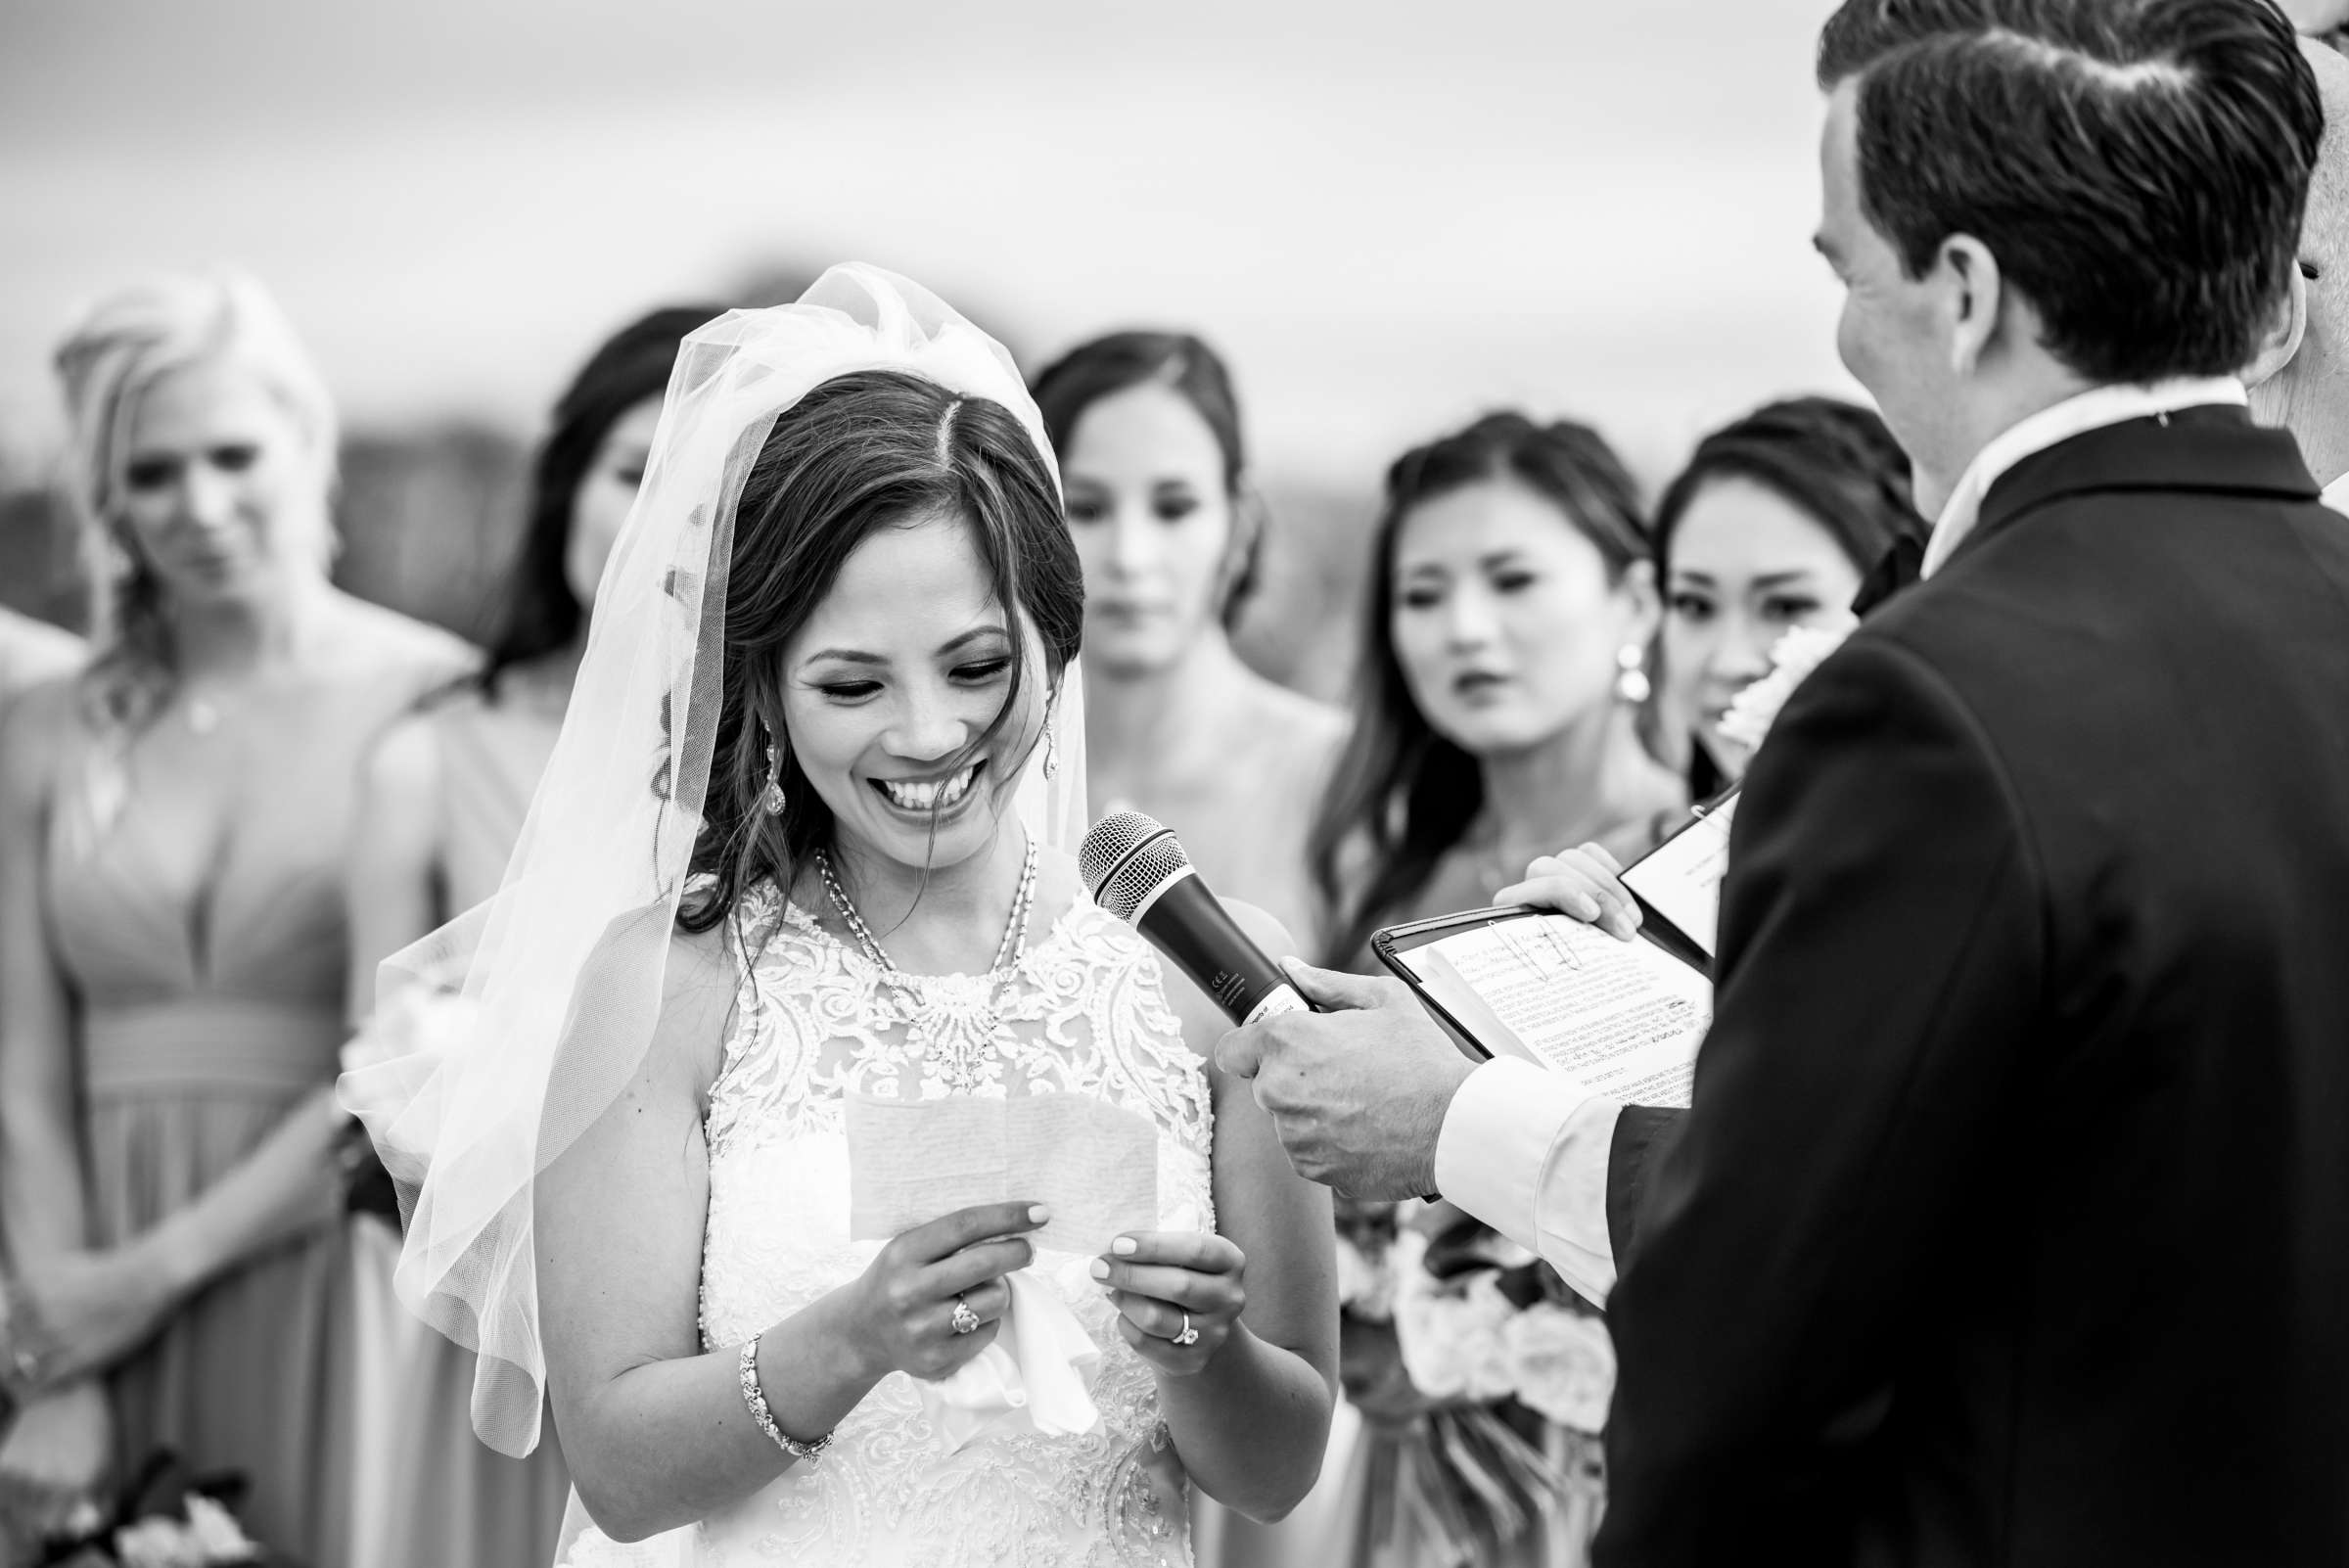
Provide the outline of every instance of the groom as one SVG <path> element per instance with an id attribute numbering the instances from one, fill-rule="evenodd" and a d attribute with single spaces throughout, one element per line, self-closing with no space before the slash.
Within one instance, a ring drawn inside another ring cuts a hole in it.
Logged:
<path id="1" fill-rule="evenodd" d="M 1601 1564 L 2342 1563 L 2349 1553 L 2349 538 L 2285 436 L 2251 425 L 2235 379 L 2279 320 L 2321 121 L 2315 88 L 2283 19 L 2257 0 L 1850 0 L 1821 35 L 1823 254 L 1847 289 L 1838 346 L 1915 460 L 1920 505 L 1938 517 L 1921 586 L 1885 607 L 1798 690 L 1748 773 L 1723 912 L 1716 1017 L 1685 1117 L 1624 1114 L 1521 1062 L 1468 1067 L 1394 988 L 1302 972 L 1310 995 L 1359 1010 L 1280 1017 L 1229 1036 L 1219 1054 L 1270 1110 L 1299 1169 L 1365 1197 L 1441 1190 L 1574 1274 L 1589 1271 L 1589 1208 L 1613 1199 L 1628 1260 L 1609 1306 L 1620 1358 Z M 1613 1133 L 1609 1183 L 1577 1180 L 1570 1147 Z"/>

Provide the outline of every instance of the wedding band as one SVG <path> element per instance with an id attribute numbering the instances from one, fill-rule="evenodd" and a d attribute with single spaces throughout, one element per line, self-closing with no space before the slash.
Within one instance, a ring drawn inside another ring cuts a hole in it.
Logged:
<path id="1" fill-rule="evenodd" d="M 1186 1311 L 1182 1315 L 1182 1329 L 1172 1341 L 1174 1345 L 1186 1347 L 1196 1343 L 1200 1337 L 1198 1329 L 1193 1325 L 1189 1314 Z"/>
<path id="2" fill-rule="evenodd" d="M 967 1335 L 976 1331 L 982 1326 L 982 1320 L 960 1294 L 955 1297 L 955 1304 L 950 1325 L 952 1333 L 958 1336 Z"/>

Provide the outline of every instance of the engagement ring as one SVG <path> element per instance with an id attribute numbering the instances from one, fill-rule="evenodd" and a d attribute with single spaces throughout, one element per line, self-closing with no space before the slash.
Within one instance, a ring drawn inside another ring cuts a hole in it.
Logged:
<path id="1" fill-rule="evenodd" d="M 1172 1341 L 1174 1345 L 1186 1347 L 1197 1342 L 1200 1336 L 1198 1330 L 1192 1323 L 1189 1313 L 1182 1314 L 1182 1329 Z"/>
<path id="2" fill-rule="evenodd" d="M 950 1327 L 953 1333 L 958 1336 L 973 1333 L 982 1326 L 982 1320 L 962 1296 L 957 1294 Z"/>

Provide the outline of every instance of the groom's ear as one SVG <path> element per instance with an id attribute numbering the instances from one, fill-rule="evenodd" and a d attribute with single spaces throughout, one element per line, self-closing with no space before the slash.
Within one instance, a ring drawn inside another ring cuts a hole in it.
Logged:
<path id="1" fill-rule="evenodd" d="M 2259 387 L 2280 372 L 2296 355 L 2304 340 L 2308 324 L 2307 274 L 2296 264 L 2288 274 L 2288 286 L 2283 298 L 2277 302 L 2264 329 L 2253 360 L 2240 377 L 2247 387 Z"/>

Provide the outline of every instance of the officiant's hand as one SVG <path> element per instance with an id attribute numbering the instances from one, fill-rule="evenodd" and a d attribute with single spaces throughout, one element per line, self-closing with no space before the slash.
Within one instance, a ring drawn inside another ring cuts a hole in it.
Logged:
<path id="1" fill-rule="evenodd" d="M 1626 942 L 1635 937 L 1641 919 L 1637 902 L 1619 878 L 1623 868 L 1614 855 L 1598 844 L 1588 843 L 1555 855 L 1539 857 L 1530 864 L 1522 881 L 1495 892 L 1492 901 L 1497 905 L 1526 904 L 1551 909 L 1602 929 Z"/>
<path id="2" fill-rule="evenodd" d="M 948 1377 L 994 1340 L 1011 1296 L 1003 1277 L 1033 1262 L 1034 1246 L 1023 1235 L 1049 1222 L 1049 1212 L 1042 1206 L 1016 1201 L 965 1208 L 899 1234 L 884 1245 L 856 1282 L 853 1321 L 860 1330 L 866 1364 L 877 1376 L 895 1369 L 931 1382 Z M 957 1333 L 954 1324 L 958 1300 L 980 1322 L 974 1330 Z"/>
<path id="3" fill-rule="evenodd" d="M 1299 992 L 1324 1011 L 1281 1013 L 1224 1036 L 1217 1049 L 1218 1064 L 1228 1076 L 1253 1081 L 1256 1100 L 1269 1117 L 1296 1172 L 1353 1198 L 1388 1202 L 1433 1192 L 1437 1139 L 1452 1097 L 1474 1068 L 1400 982 L 1320 970 L 1290 957 L 1283 966 Z"/>
<path id="4" fill-rule="evenodd" d="M 1243 1252 L 1233 1241 L 1213 1232 L 1155 1231 L 1116 1237 L 1111 1255 L 1094 1260 L 1091 1271 L 1120 1314 L 1120 1335 L 1153 1365 L 1177 1376 L 1190 1376 L 1204 1369 L 1228 1338 L 1245 1304 Z"/>

